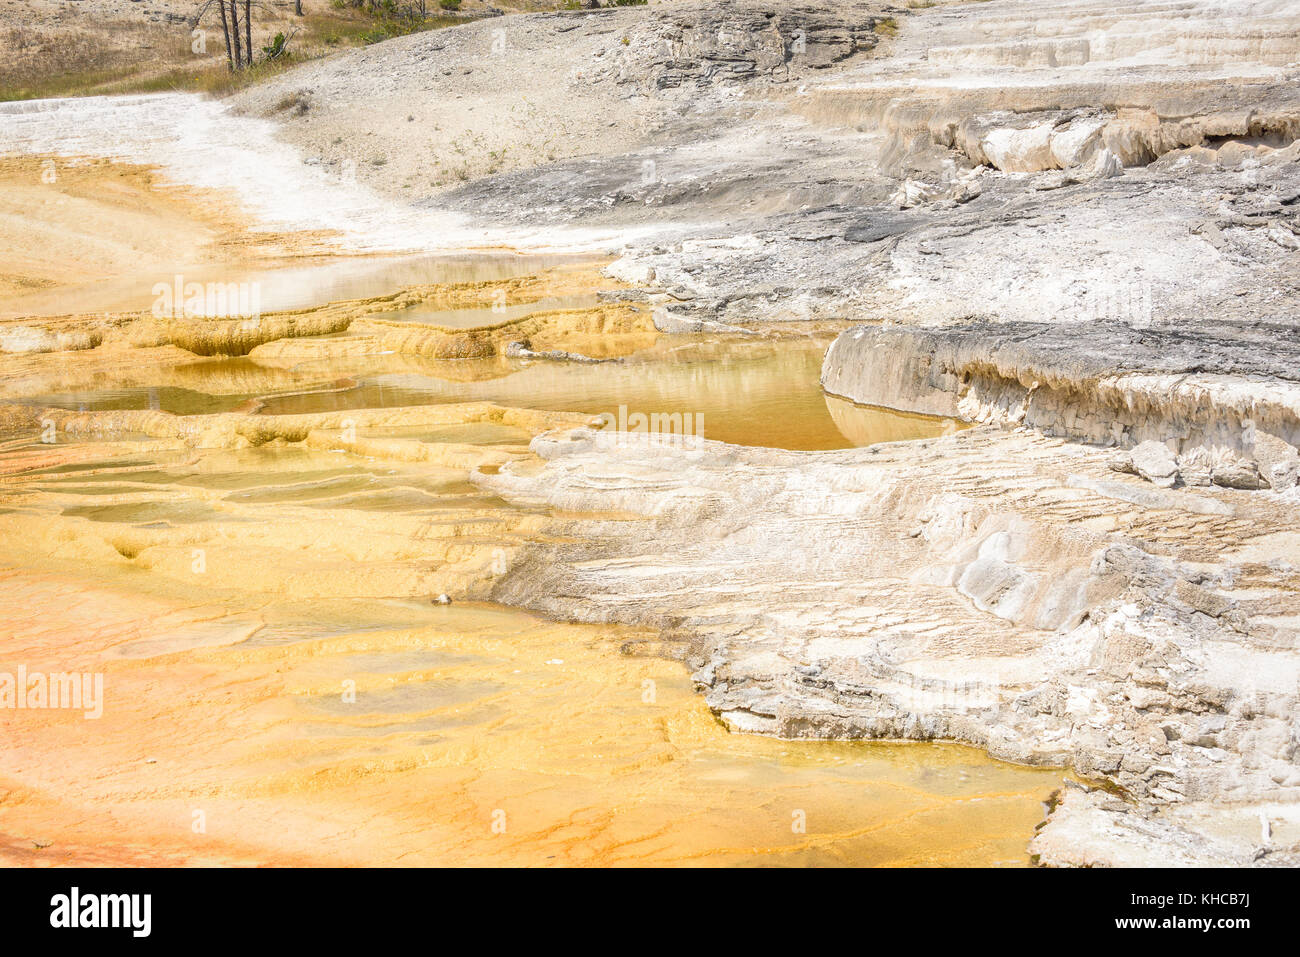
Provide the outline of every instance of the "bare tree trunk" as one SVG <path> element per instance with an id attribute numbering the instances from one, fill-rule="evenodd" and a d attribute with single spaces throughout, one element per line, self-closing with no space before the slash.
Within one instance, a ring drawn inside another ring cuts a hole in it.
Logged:
<path id="1" fill-rule="evenodd" d="M 251 37 L 251 0 L 244 0 L 244 16 L 246 65 L 250 67 L 253 65 L 253 47 Z"/>
<path id="2" fill-rule="evenodd" d="M 224 0 L 218 0 L 218 6 L 220 11 L 223 35 L 226 51 L 229 70 L 233 73 L 235 69 L 233 57 L 231 37 Z"/>
<path id="3" fill-rule="evenodd" d="M 295 0 L 295 14 L 300 17 L 303 16 L 302 0 Z"/>
<path id="4" fill-rule="evenodd" d="M 243 67 L 242 44 L 239 27 L 237 0 L 229 0 L 231 24 L 231 31 L 234 41 L 234 58 L 237 69 Z M 227 0 L 218 0 L 224 4 Z"/>

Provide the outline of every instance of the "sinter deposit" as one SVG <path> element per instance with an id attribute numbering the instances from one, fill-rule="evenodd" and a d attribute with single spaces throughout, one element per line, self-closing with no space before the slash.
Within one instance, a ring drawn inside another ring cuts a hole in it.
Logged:
<path id="1" fill-rule="evenodd" d="M 198 787 L 257 824 L 209 854 L 212 860 L 313 859 L 322 834 L 341 860 L 367 860 L 367 847 L 317 821 L 277 836 L 273 812 L 311 806 L 309 792 L 365 821 L 365 800 L 383 809 L 374 844 L 413 842 L 423 823 L 417 795 L 460 788 L 451 819 L 420 860 L 735 861 L 744 845 L 799 862 L 1039 862 L 1053 865 L 1296 864 L 1300 853 L 1300 0 L 1004 0 L 911 4 L 675 0 L 642 6 L 511 15 L 408 36 L 305 63 L 219 102 L 183 94 L 0 105 L 6 183 L 80 156 L 35 241 L 1 218 L 0 418 L 6 436 L 0 521 L 15 607 L 93 592 L 106 608 L 136 587 L 172 631 L 120 612 L 98 639 L 123 682 L 169 682 L 156 658 L 257 706 L 210 711 L 233 726 L 211 751 L 240 770 L 232 785 L 190 745 L 182 756 Z M 475 245 L 549 253 L 544 266 L 356 285 L 247 315 L 152 312 L 137 293 L 187 263 L 251 274 L 346 250 L 431 253 Z M 945 773 L 926 814 L 1004 782 L 1005 812 L 902 850 L 855 828 L 866 801 L 897 821 L 914 809 L 827 768 L 865 760 L 863 740 L 957 742 L 1038 771 L 934 757 Z M 853 740 L 807 759 L 834 839 L 768 840 L 750 817 L 729 851 L 711 830 L 761 801 L 763 773 L 730 767 L 726 742 L 759 757 L 826 738 Z M 623 794 L 643 815 L 622 824 L 564 789 L 566 760 L 598 791 L 613 773 L 568 751 L 502 747 L 490 733 L 569 720 L 552 673 L 621 768 Z M 466 659 L 355 666 L 375 708 L 362 720 L 325 701 L 352 667 L 331 657 L 418 649 L 409 607 L 366 603 L 446 596 L 440 608 L 520 617 L 465 624 L 467 651 L 441 632 L 433 650 Z M 665 681 L 666 658 L 683 663 L 704 705 L 680 699 L 625 743 L 598 716 L 607 682 Z M 515 850 L 465 853 L 463 836 L 495 806 L 501 766 L 523 765 L 539 786 Z M 94 792 L 147 833 L 160 813 L 189 814 L 186 785 L 94 767 Z M 76 817 L 54 798 L 64 771 L 18 772 L 68 733 L 51 723 L 4 767 L 32 828 Z M 104 182 L 137 209 L 119 244 L 79 240 L 68 204 L 106 229 Z M 700 783 L 675 760 L 687 752 L 718 781 L 746 780 L 732 806 L 690 814 Z M 635 413 L 704 415 L 691 440 L 627 428 Z M 89 667 L 95 656 L 27 623 L 22 645 Z M 373 758 L 342 739 L 383 740 L 394 712 L 420 722 Z M 199 551 L 213 592 L 199 609 L 183 598 Z M 675 847 L 655 834 L 665 807 L 693 822 Z M 44 194 L 15 188 L 3 211 L 30 216 Z M 513 710 L 533 680 L 549 690 L 530 719 Z M 505 657 L 530 679 L 496 678 L 489 660 Z M 142 704 L 118 732 L 168 715 Z M 171 241 L 128 241 L 183 218 Z M 1041 820 L 1039 774 L 1061 787 Z M 192 190 L 160 202 L 149 176 Z M 265 767 L 229 741 L 243 732 L 260 747 Z M 736 735 L 711 737 L 705 705 Z M 646 768 L 658 760 L 673 770 L 661 789 Z M 308 614 L 312 598 L 348 606 Z M 150 756 L 119 742 L 123 761 Z"/>

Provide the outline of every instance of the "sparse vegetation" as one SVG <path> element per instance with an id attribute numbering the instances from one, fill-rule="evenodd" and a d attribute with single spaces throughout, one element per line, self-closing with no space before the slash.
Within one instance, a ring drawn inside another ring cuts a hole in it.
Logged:
<path id="1" fill-rule="evenodd" d="M 224 95 L 274 76 L 302 62 L 322 56 L 342 47 L 359 46 L 423 30 L 434 29 L 466 21 L 463 13 L 421 13 L 437 0 L 416 0 L 409 4 L 363 0 L 310 0 L 303 16 L 292 15 L 292 5 L 280 11 L 254 1 L 249 6 L 253 21 L 250 26 L 243 17 L 244 0 L 240 0 L 240 59 L 245 62 L 245 49 L 256 50 L 252 64 L 234 70 L 234 50 L 227 54 L 214 2 L 199 30 L 206 30 L 206 40 L 192 36 L 190 22 L 161 25 L 116 22 L 79 24 L 76 30 L 32 26 L 0 28 L 0 101 L 64 96 L 185 91 Z"/>
<path id="2" fill-rule="evenodd" d="M 262 48 L 265 55 L 268 60 L 273 60 L 287 53 L 288 44 L 293 34 L 286 36 L 283 32 L 277 33 L 269 45 Z"/>
<path id="3" fill-rule="evenodd" d="M 64 33 L 30 26 L 12 27 L 0 33 L 0 44 L 9 55 L 0 58 L 0 99 L 26 99 L 61 95 L 67 92 L 107 82 L 147 66 L 150 57 L 158 54 L 145 48 L 154 35 L 143 25 L 123 25 L 111 33 L 87 31 Z M 164 50 L 176 59 L 189 55 L 189 38 L 178 34 Z M 51 62 L 59 65 L 57 72 L 50 69 Z"/>
<path id="4" fill-rule="evenodd" d="M 332 0 L 337 9 L 354 9 L 370 17 L 372 23 L 357 35 L 358 41 L 368 45 L 396 37 L 452 25 L 463 21 L 458 17 L 439 14 L 430 15 L 428 11 L 428 0 L 416 0 L 410 3 L 403 4 L 393 0 Z M 461 0 L 439 0 L 440 9 L 451 12 L 458 10 Z"/>
<path id="5" fill-rule="evenodd" d="M 281 98 L 274 107 L 277 112 L 291 112 L 297 115 L 304 115 L 310 108 L 310 102 L 307 96 L 301 91 L 296 91 Z"/>

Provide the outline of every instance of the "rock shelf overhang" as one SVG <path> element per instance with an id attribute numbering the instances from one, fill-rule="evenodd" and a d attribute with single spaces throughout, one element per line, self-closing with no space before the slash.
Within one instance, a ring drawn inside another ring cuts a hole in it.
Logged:
<path id="1" fill-rule="evenodd" d="M 1220 484 L 1235 487 L 1288 489 L 1296 486 L 1300 439 L 1300 383 L 1293 378 L 1300 362 L 1294 341 L 1278 341 L 1262 352 L 1259 345 L 1270 340 L 1268 328 L 1246 328 L 1239 337 L 1192 336 L 1163 328 L 1137 329 L 1118 323 L 1065 324 L 987 323 L 927 328 L 859 328 L 843 333 L 827 352 L 822 381 L 827 391 L 861 402 L 1014 427 L 1021 426 L 1094 444 L 1130 449 L 1148 442 L 1164 443 L 1178 459 L 1187 484 Z"/>

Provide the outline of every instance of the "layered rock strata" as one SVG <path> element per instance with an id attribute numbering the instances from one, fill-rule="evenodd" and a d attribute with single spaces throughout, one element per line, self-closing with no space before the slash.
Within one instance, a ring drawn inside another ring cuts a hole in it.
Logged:
<path id="1" fill-rule="evenodd" d="M 926 328 L 859 328 L 842 334 L 830 348 L 824 364 L 823 385 L 829 392 L 863 402 L 1014 427 L 1025 426 L 1094 444 L 1131 450 L 1113 458 L 1112 467 L 1167 484 L 1222 485 L 1238 488 L 1292 488 L 1296 485 L 1300 438 L 1300 355 L 1296 343 L 1265 323 L 1192 337 L 1169 329 L 1136 329 L 1121 323 L 1062 324 L 988 323 Z"/>

